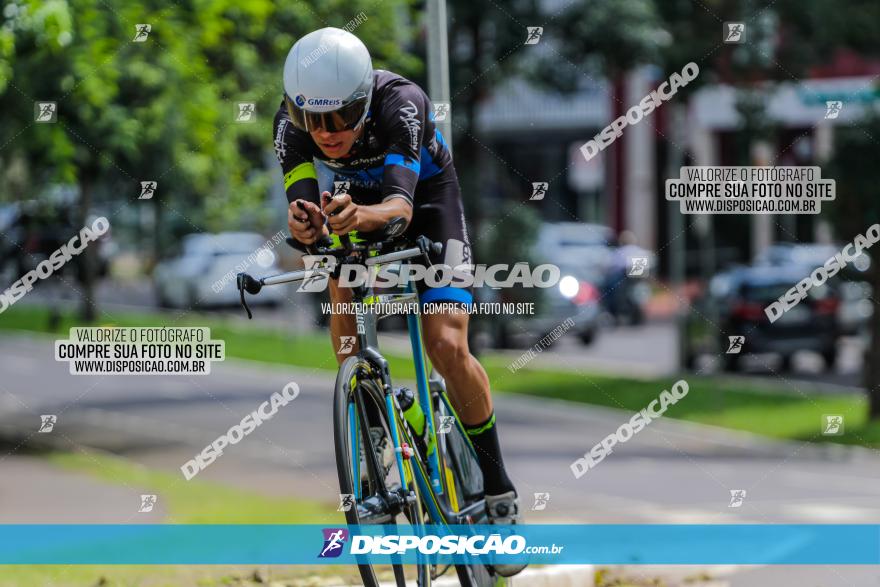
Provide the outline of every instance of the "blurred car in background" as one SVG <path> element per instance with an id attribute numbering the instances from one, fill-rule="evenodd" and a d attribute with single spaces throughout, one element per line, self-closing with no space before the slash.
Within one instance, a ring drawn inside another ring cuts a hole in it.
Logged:
<path id="1" fill-rule="evenodd" d="M 865 280 L 865 275 L 871 264 L 871 257 L 863 250 L 857 258 L 846 266 L 834 279 L 835 286 L 840 298 L 840 304 L 837 316 L 839 329 L 842 334 L 853 335 L 867 328 L 867 322 L 873 313 L 872 288 Z M 802 273 L 807 274 L 841 251 L 843 245 L 777 243 L 768 247 L 754 258 L 753 266 L 796 267 L 801 268 Z"/>
<path id="2" fill-rule="evenodd" d="M 619 323 L 637 325 L 644 321 L 644 307 L 651 294 L 647 279 L 631 278 L 628 274 L 633 257 L 643 257 L 648 260 L 644 270 L 644 278 L 649 277 L 654 263 L 654 254 L 634 244 L 634 235 L 625 231 L 621 235 L 621 243 L 617 242 L 612 229 L 604 225 L 572 222 L 560 222 L 543 224 L 536 246 L 537 256 L 543 261 L 587 271 L 586 279 L 598 289 L 602 308 Z"/>
<path id="3" fill-rule="evenodd" d="M 81 228 L 74 219 L 77 215 L 76 202 L 67 200 L 51 201 L 25 200 L 0 206 L 0 231 L 5 237 L 0 245 L 0 275 L 8 284 L 34 269 L 54 252 L 80 232 Z M 95 275 L 102 278 L 108 274 L 110 261 L 119 248 L 112 237 L 112 227 L 89 246 L 94 252 L 93 258 Z M 81 280 L 84 256 L 78 255 L 55 272 L 76 276 Z M 90 226 L 101 214 L 96 212 L 87 218 L 86 225 Z"/>
<path id="4" fill-rule="evenodd" d="M 775 243 L 765 249 L 754 258 L 753 265 L 758 266 L 809 266 L 814 268 L 822 265 L 825 261 L 839 252 L 843 246 L 809 243 L 804 244 L 796 243 Z M 847 269 L 863 272 L 867 270 L 870 265 L 870 257 L 863 251 Z"/>
<path id="5" fill-rule="evenodd" d="M 542 259 L 551 259 L 563 261 L 583 261 L 600 270 L 607 270 L 612 261 L 613 249 L 615 242 L 613 230 L 605 225 L 574 222 L 554 222 L 542 224 L 535 247 Z"/>
<path id="6" fill-rule="evenodd" d="M 807 297 L 782 315 L 776 322 L 770 323 L 764 309 L 807 275 L 802 268 L 764 266 L 738 268 L 716 275 L 710 282 L 706 294 L 695 301 L 686 321 L 685 361 L 687 368 L 694 368 L 698 357 L 706 353 L 723 357 L 723 368 L 731 371 L 739 369 L 742 356 L 748 354 L 773 353 L 781 356 L 783 372 L 790 370 L 792 356 L 799 351 L 812 351 L 821 355 L 828 369 L 832 369 L 836 362 L 839 331 L 837 315 L 840 304 L 839 292 L 829 283 L 810 289 Z M 732 336 L 744 336 L 739 352 L 730 353 Z"/>
<path id="7" fill-rule="evenodd" d="M 575 323 L 569 330 L 584 344 L 591 344 L 599 330 L 603 307 L 600 300 L 602 287 L 613 258 L 613 230 L 603 225 L 571 222 L 543 223 L 531 252 L 533 267 L 545 263 L 558 266 L 560 270 L 560 282 L 551 288 L 533 288 L 529 290 L 517 287 L 500 290 L 476 288 L 477 302 L 534 302 L 535 315 L 504 316 L 500 319 L 482 319 L 481 329 L 488 332 L 492 347 L 507 348 L 518 346 L 522 342 L 535 343 L 570 317 Z"/>
<path id="8" fill-rule="evenodd" d="M 600 275 L 591 268 L 582 264 L 572 265 L 556 263 L 560 269 L 560 281 L 551 288 L 533 288 L 529 293 L 534 295 L 534 299 L 517 296 L 523 289 L 516 287 L 497 290 L 486 287 L 475 289 L 476 302 L 515 302 L 534 301 L 535 315 L 509 315 L 484 317 L 482 329 L 488 331 L 492 345 L 497 348 L 510 348 L 534 344 L 569 318 L 575 323 L 567 331 L 571 334 L 577 336 L 581 343 L 588 345 L 592 343 L 599 329 L 602 309 L 599 300 Z"/>
<path id="9" fill-rule="evenodd" d="M 239 304 L 239 294 L 236 284 L 236 274 L 243 271 L 257 277 L 281 271 L 276 254 L 271 251 L 265 238 L 256 233 L 238 232 L 225 232 L 216 234 L 200 233 L 185 235 L 182 240 L 180 254 L 159 263 L 153 271 L 154 288 L 159 306 L 180 308 L 229 306 Z M 284 287 L 265 288 L 261 295 L 249 297 L 248 304 L 267 305 L 277 305 L 285 298 Z"/>

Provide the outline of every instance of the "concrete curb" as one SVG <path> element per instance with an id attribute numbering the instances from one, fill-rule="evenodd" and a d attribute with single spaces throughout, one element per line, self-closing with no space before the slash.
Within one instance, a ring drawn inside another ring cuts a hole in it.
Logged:
<path id="1" fill-rule="evenodd" d="M 560 565 L 531 569 L 527 569 L 513 578 L 509 579 L 507 584 L 513 587 L 519 585 L 531 587 L 595 587 L 595 567 L 591 565 Z M 459 587 L 460 583 L 455 575 L 454 570 L 450 569 L 447 575 L 431 583 L 436 587 Z M 379 587 L 396 587 L 395 583 L 381 583 Z M 348 587 L 340 585 L 335 587 Z"/>

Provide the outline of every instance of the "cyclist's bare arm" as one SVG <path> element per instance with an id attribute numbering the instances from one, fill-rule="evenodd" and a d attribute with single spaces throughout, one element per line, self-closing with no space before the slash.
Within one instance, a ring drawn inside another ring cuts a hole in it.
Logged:
<path id="1" fill-rule="evenodd" d="M 324 194 L 329 195 L 327 191 L 323 193 L 322 200 L 325 204 L 323 210 L 328 217 L 329 226 L 335 233 L 344 234 L 356 230 L 363 232 L 370 232 L 383 229 L 394 217 L 403 217 L 408 225 L 412 216 L 412 207 L 408 200 L 403 197 L 390 197 L 380 203 L 371 205 L 359 205 L 352 201 L 350 195 L 345 194 L 332 198 L 323 198 Z"/>

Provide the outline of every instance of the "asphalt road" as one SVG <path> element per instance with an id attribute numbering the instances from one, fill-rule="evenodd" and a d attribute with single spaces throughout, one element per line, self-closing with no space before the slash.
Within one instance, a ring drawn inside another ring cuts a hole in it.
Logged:
<path id="1" fill-rule="evenodd" d="M 508 467 L 528 510 L 534 493 L 551 493 L 545 510 L 525 512 L 530 520 L 544 522 L 641 523 L 880 523 L 880 453 L 871 451 L 768 441 L 747 435 L 665 419 L 654 422 L 581 478 L 575 480 L 568 465 L 630 417 L 619 411 L 510 396 L 496 399 L 496 409 Z M 331 424 L 332 375 L 235 361 L 213 365 L 210 376 L 72 376 L 65 363 L 55 362 L 51 339 L 5 335 L 0 342 L 0 433 L 43 441 L 47 435 L 35 435 L 42 414 L 56 414 L 59 418 L 51 437 L 60 443 L 107 449 L 146 464 L 175 470 L 291 380 L 301 387 L 300 396 L 209 467 L 200 476 L 270 494 L 302 496 L 334 503 L 337 499 Z M 749 570 L 749 583 L 738 583 L 739 570 L 730 580 L 736 585 L 808 585 L 796 582 L 763 581 L 761 572 L 777 573 L 778 569 Z M 866 573 L 870 582 L 810 582 L 816 585 L 880 585 L 880 573 Z M 730 508 L 730 490 L 746 489 L 746 498 L 740 507 Z M 828 577 L 843 577 L 844 569 L 835 569 Z M 802 576 L 817 578 L 816 571 Z"/>

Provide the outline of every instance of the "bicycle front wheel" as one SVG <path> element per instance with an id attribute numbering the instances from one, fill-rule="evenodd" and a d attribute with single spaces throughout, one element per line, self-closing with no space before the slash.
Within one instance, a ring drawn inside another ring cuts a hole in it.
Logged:
<path id="1" fill-rule="evenodd" d="M 395 448 L 381 383 L 370 375 L 370 366 L 356 355 L 345 360 L 337 376 L 334 401 L 334 426 L 337 469 L 341 493 L 350 496 L 349 506 L 345 510 L 346 522 L 351 525 L 378 524 L 397 524 L 402 513 L 403 522 L 417 527 L 423 525 L 425 516 L 410 460 L 404 460 L 403 480 L 396 465 Z M 416 579 L 419 587 L 431 585 L 430 565 L 426 564 L 409 565 L 408 574 L 401 564 L 390 566 L 394 579 L 399 587 L 406 587 L 406 575 Z M 379 587 L 379 579 L 372 564 L 365 562 L 357 565 L 365 587 Z M 398 495 L 404 502 L 404 506 L 388 509 L 387 495 Z M 408 492 L 401 490 L 406 485 Z"/>

